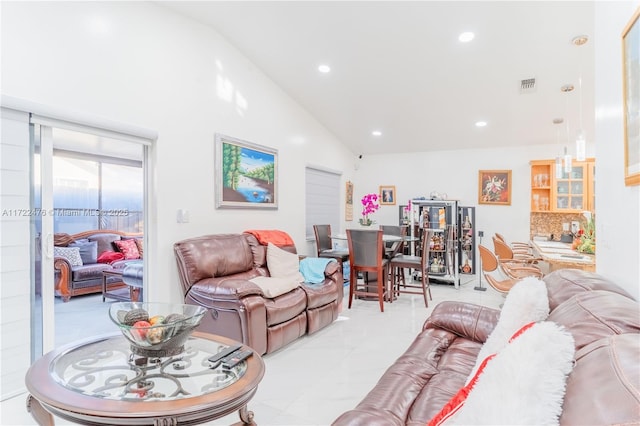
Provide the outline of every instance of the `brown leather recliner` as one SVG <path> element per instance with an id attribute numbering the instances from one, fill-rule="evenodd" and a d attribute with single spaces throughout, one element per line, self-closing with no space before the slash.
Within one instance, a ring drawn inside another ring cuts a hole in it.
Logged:
<path id="1" fill-rule="evenodd" d="M 305 335 L 319 330 L 332 323 L 338 316 L 343 294 L 343 276 L 337 262 L 331 262 L 326 265 L 324 282 L 312 285 L 305 284 L 275 298 L 266 298 L 259 286 L 248 280 L 260 276 L 269 276 L 266 260 L 266 246 L 260 244 L 254 235 L 248 234 L 218 234 L 187 239 L 173 244 L 186 303 L 202 306 L 210 310 L 197 329 L 203 331 L 228 337 L 250 346 L 260 354 L 270 353 Z M 285 246 L 281 249 L 296 253 L 295 246 Z"/>

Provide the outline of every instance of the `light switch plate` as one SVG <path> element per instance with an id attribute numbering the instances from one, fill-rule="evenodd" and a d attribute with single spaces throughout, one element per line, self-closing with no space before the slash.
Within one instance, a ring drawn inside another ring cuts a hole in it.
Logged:
<path id="1" fill-rule="evenodd" d="M 185 209 L 179 209 L 177 212 L 177 223 L 188 223 L 189 221 L 189 211 Z"/>

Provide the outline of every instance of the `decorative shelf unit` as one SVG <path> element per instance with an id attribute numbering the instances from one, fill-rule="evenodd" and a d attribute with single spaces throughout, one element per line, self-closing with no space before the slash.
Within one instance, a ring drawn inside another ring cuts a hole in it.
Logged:
<path id="1" fill-rule="evenodd" d="M 475 207 L 460 206 L 458 209 L 459 239 L 459 256 L 460 254 L 459 266 L 461 274 L 476 274 L 476 266 L 475 261 L 476 257 L 475 226 Z"/>
<path id="2" fill-rule="evenodd" d="M 459 233 L 459 213 L 457 200 L 436 200 L 414 199 L 412 203 L 412 223 L 419 223 L 419 228 L 411 227 L 411 237 L 420 237 L 420 241 L 431 232 L 431 238 L 428 264 L 429 276 L 430 281 L 453 283 L 457 289 L 460 283 L 459 276 L 460 266 L 458 237 Z M 421 256 L 423 254 L 418 252 L 417 255 Z"/>

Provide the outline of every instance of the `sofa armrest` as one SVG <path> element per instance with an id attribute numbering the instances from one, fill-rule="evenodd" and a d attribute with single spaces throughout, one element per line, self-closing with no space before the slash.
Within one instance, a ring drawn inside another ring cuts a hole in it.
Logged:
<path id="1" fill-rule="evenodd" d="M 199 281 L 189 288 L 188 294 L 194 297 L 198 298 L 195 294 L 201 297 L 204 297 L 210 300 L 238 300 L 251 295 L 255 295 L 264 296 L 262 290 L 255 284 L 249 280 L 233 278 L 226 279 L 222 278 L 211 278 Z"/>
<path id="2" fill-rule="evenodd" d="M 60 296 L 64 302 L 69 302 L 71 295 L 71 287 L 72 271 L 71 266 L 67 259 L 60 257 L 54 257 L 54 264 L 55 294 Z"/>
<path id="3" fill-rule="evenodd" d="M 339 278 L 335 275 L 338 273 L 342 274 L 341 267 L 340 269 L 340 264 L 337 262 L 333 261 L 327 263 L 324 273 L 326 278 L 329 278 L 338 282 Z"/>
<path id="4" fill-rule="evenodd" d="M 335 282 L 338 287 L 338 301 L 341 302 L 344 294 L 344 289 L 343 282 L 344 284 L 344 279 L 341 266 L 338 262 L 333 261 L 328 263 L 325 268 L 324 272 L 326 279 L 330 280 Z"/>
<path id="5" fill-rule="evenodd" d="M 430 329 L 442 329 L 453 333 L 457 335 L 480 343 L 484 343 L 497 324 L 500 312 L 499 310 L 469 303 L 446 301 L 437 305 L 430 316 L 425 322 L 423 326 L 423 330 Z"/>

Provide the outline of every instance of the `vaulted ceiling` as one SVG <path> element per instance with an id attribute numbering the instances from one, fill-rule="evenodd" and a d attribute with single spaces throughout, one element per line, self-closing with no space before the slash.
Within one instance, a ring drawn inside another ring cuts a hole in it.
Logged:
<path id="1" fill-rule="evenodd" d="M 581 122 L 588 136 L 593 134 L 594 108 L 594 44 L 592 39 L 580 47 L 572 43 L 575 36 L 592 36 L 594 28 L 594 2 L 524 1 L 432 1 L 394 2 L 370 1 L 344 2 L 340 1 L 234 2 L 203 1 L 189 2 L 159 2 L 159 4 L 214 28 L 356 154 L 407 152 L 548 144 L 574 139 Z M 521 91 L 521 81 L 535 78 L 535 88 Z M 474 32 L 475 38 L 463 44 L 458 38 L 462 32 Z M 569 83 L 576 88 L 571 92 L 562 92 L 561 88 Z M 324 74 L 317 69 L 322 63 L 332 70 Z M 553 124 L 555 118 L 565 119 L 561 125 Z M 476 127 L 478 121 L 486 121 L 486 127 Z"/>

